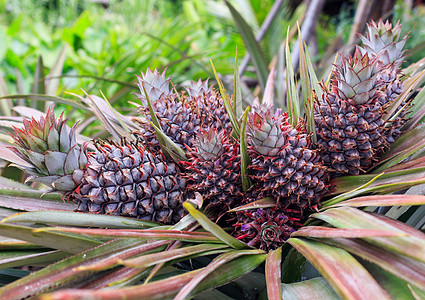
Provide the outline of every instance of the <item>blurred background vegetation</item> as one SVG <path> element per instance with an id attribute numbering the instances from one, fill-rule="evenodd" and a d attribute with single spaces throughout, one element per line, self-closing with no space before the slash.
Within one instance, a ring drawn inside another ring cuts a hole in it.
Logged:
<path id="1" fill-rule="evenodd" d="M 76 100 L 66 92 L 81 94 L 82 88 L 89 93 L 103 92 L 112 104 L 122 111 L 131 110 L 127 101 L 134 101 L 135 75 L 149 68 L 167 69 L 167 74 L 172 75 L 174 83 L 181 84 L 193 79 L 213 77 L 210 63 L 212 59 L 218 72 L 224 76 L 233 73 L 236 48 L 241 62 L 247 51 L 247 41 L 242 38 L 234 19 L 224 1 L 216 0 L 70 0 L 66 1 L 52 0 L 0 0 L 0 96 L 16 94 L 48 94 Z M 278 60 L 281 46 L 288 32 L 291 44 L 296 45 L 296 23 L 298 19 L 301 25 L 311 1 L 234 0 L 230 1 L 256 36 L 264 35 L 259 43 L 266 62 L 270 67 Z M 325 74 L 339 49 L 350 43 L 350 34 L 358 8 L 362 1 L 333 1 L 323 1 L 318 16 L 317 25 L 307 40 L 314 62 Z M 368 12 L 375 19 L 390 17 L 395 20 L 400 19 L 404 25 L 403 30 L 411 33 L 407 48 L 413 49 L 408 57 L 409 63 L 421 59 L 424 48 L 425 30 L 420 24 L 425 24 L 425 11 L 422 5 L 399 0 L 388 12 Z M 242 81 L 253 91 L 259 81 L 254 65 L 250 63 L 243 67 Z M 261 27 L 278 2 L 282 2 L 267 28 Z M 13 111 L 8 111 L 13 105 L 2 104 L 0 113 L 5 116 L 13 115 Z M 15 104 L 28 104 L 21 100 L 9 100 Z M 40 87 L 41 78 L 46 81 L 46 86 Z M 49 86 L 49 80 L 56 83 Z"/>

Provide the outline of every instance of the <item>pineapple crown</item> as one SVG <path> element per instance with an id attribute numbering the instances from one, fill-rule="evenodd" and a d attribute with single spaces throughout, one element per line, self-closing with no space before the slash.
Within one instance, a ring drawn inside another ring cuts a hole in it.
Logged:
<path id="1" fill-rule="evenodd" d="M 277 110 L 274 114 L 272 113 L 273 107 L 262 105 L 262 106 L 254 108 L 254 112 L 249 114 L 248 123 L 248 134 L 251 142 L 251 146 L 258 152 L 263 155 L 272 156 L 276 156 L 289 141 L 293 139 L 289 138 L 295 136 L 299 133 L 289 123 L 287 113 L 282 114 L 280 110 Z"/>
<path id="2" fill-rule="evenodd" d="M 298 218 L 290 218 L 283 212 L 275 208 L 260 209 L 262 208 L 252 211 L 244 211 L 238 212 L 238 222 L 236 225 L 239 229 L 239 234 L 235 237 L 243 241 L 246 241 L 248 245 L 267 251 L 275 249 L 281 246 L 290 236 L 295 231 L 294 227 L 296 228 L 300 226 Z"/>
<path id="3" fill-rule="evenodd" d="M 405 35 L 400 41 L 402 27 L 399 21 L 393 26 L 388 20 L 384 23 L 381 19 L 378 23 L 371 21 L 371 23 L 367 25 L 367 29 L 366 36 L 359 35 L 363 43 L 363 47 L 359 47 L 362 54 L 367 54 L 371 59 L 379 56 L 379 63 L 378 67 L 383 67 L 392 64 L 396 67 L 400 66 L 404 57 L 404 53 L 403 48 L 409 35 Z"/>
<path id="4" fill-rule="evenodd" d="M 47 110 L 46 116 L 42 117 L 37 122 L 34 118 L 23 120 L 24 129 L 13 128 L 15 135 L 11 135 L 14 140 L 15 146 L 9 148 L 17 155 L 31 165 L 31 167 L 24 166 L 20 166 L 36 177 L 34 181 L 38 181 L 51 186 L 58 190 L 64 191 L 68 191 L 75 187 L 82 170 L 86 168 L 87 160 L 86 143 L 81 149 L 76 141 L 75 130 L 76 124 L 69 130 L 66 124 L 67 119 L 63 119 L 63 112 L 57 120 L 54 114 L 54 108 L 52 107 Z"/>
<path id="5" fill-rule="evenodd" d="M 371 59 L 366 52 L 364 55 L 357 46 L 355 52 L 352 57 L 351 55 L 345 56 L 340 53 L 341 62 L 335 65 L 335 67 L 332 92 L 338 95 L 342 99 L 352 99 L 358 104 L 364 104 L 375 98 L 377 90 L 381 87 L 381 83 L 377 79 L 379 73 L 375 67 L 378 61 L 378 57 Z"/>
<path id="6" fill-rule="evenodd" d="M 169 97 L 172 93 L 169 86 L 170 82 L 170 77 L 165 78 L 165 74 L 166 70 L 161 73 L 155 68 L 152 72 L 148 67 L 146 73 L 141 72 L 143 77 L 137 76 L 138 82 L 138 86 L 142 94 L 137 94 L 137 96 L 141 101 L 144 106 L 147 106 L 146 98 L 145 93 L 143 87 L 145 88 L 146 92 L 149 97 L 151 101 L 155 101 L 159 99 L 165 97 L 163 98 Z"/>
<path id="7" fill-rule="evenodd" d="M 212 86 L 208 86 L 208 79 L 204 81 L 203 82 L 200 78 L 197 82 L 191 81 L 191 82 L 190 86 L 186 88 L 186 92 L 187 91 L 190 98 L 196 98 L 201 95 L 208 93 L 212 91 Z"/>
<path id="8" fill-rule="evenodd" d="M 216 128 L 211 127 L 206 129 L 202 129 L 200 133 L 196 137 L 196 139 L 193 145 L 196 151 L 191 151 L 192 155 L 196 156 L 199 159 L 206 161 L 211 161 L 216 159 L 223 155 L 232 145 L 227 133 L 224 129 L 218 132 Z"/>

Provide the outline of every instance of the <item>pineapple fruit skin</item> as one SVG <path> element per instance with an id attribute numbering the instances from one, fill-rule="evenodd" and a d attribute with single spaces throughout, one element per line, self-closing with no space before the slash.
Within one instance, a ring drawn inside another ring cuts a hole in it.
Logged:
<path id="1" fill-rule="evenodd" d="M 128 216 L 166 224 L 173 224 L 179 221 L 185 214 L 182 205 L 184 191 L 186 187 L 186 181 L 181 175 L 180 169 L 175 163 L 167 161 L 160 152 L 152 153 L 139 143 L 122 142 L 123 144 L 96 142 L 96 151 L 91 153 L 88 157 L 88 163 L 86 169 L 79 185 L 76 189 L 65 196 L 78 204 L 78 210 L 85 212 Z"/>

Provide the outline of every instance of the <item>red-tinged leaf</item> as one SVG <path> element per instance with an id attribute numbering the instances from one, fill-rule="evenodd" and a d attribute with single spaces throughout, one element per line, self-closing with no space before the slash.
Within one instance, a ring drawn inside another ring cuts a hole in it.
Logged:
<path id="1" fill-rule="evenodd" d="M 159 241 L 147 243 L 141 243 L 139 240 L 139 244 L 134 245 L 134 241 L 127 249 L 114 253 L 103 259 L 93 262 L 89 262 L 77 267 L 73 267 L 77 270 L 82 271 L 100 271 L 104 270 L 109 269 L 122 263 L 122 261 L 131 257 L 142 254 L 147 255 L 153 252 L 157 252 L 165 249 L 169 242 L 167 241 Z"/>
<path id="2" fill-rule="evenodd" d="M 40 294 L 44 292 L 61 288 L 64 285 L 83 281 L 94 273 L 91 271 L 82 271 L 77 268 L 81 266 L 91 264 L 105 258 L 123 251 L 130 252 L 136 248 L 140 250 L 140 241 L 131 239 L 125 240 L 117 240 L 104 243 L 101 245 L 65 259 L 38 271 L 34 272 L 27 276 L 0 288 L 0 299 L 4 300 L 9 299 L 21 299 Z"/>
<path id="3" fill-rule="evenodd" d="M 409 195 L 375 195 L 359 197 L 352 199 L 346 200 L 330 206 L 328 208 L 346 206 L 355 207 L 378 206 L 398 206 L 421 205 L 425 205 L 425 196 L 421 195 Z"/>
<path id="4" fill-rule="evenodd" d="M 53 300 L 57 299 L 63 300 L 84 299 L 84 297 L 91 299 L 122 299 L 131 300 L 148 299 L 152 300 L 161 299 L 169 299 L 174 297 L 179 291 L 183 287 L 192 279 L 199 275 L 203 268 L 161 280 L 156 281 L 143 285 L 132 286 L 119 289 L 87 290 L 75 289 L 63 290 L 41 296 L 40 300 Z M 235 259 L 224 265 L 220 268 L 220 272 L 216 272 L 206 277 L 196 288 L 193 292 L 193 295 L 198 293 L 230 282 L 238 278 L 251 271 L 264 261 L 266 254 L 258 254 L 256 255 L 246 255 Z"/>
<path id="5" fill-rule="evenodd" d="M 385 170 L 386 172 L 390 172 L 406 170 L 416 168 L 421 168 L 425 167 L 425 157 L 421 157 L 414 159 L 403 162 L 393 166 Z"/>
<path id="6" fill-rule="evenodd" d="M 13 238 L 18 238 L 21 240 L 25 241 L 50 248 L 64 251 L 68 253 L 78 253 L 85 250 L 100 244 L 100 242 L 86 237 L 82 237 L 67 235 L 61 233 L 51 232 L 44 232 L 34 233 L 33 228 L 26 227 L 13 225 L 0 224 L 0 235 L 3 236 Z"/>
<path id="7" fill-rule="evenodd" d="M 66 211 L 70 211 L 75 210 L 77 206 L 73 203 L 69 203 L 65 202 L 60 199 L 61 195 L 56 193 L 50 194 L 43 194 L 43 192 L 34 190 L 24 190 L 4 189 L 0 189 L 0 207 L 4 207 L 13 209 L 17 210 L 30 211 L 62 210 Z"/>
<path id="8" fill-rule="evenodd" d="M 132 238 L 137 238 L 145 240 L 179 240 L 183 241 L 206 242 L 221 242 L 210 233 L 204 232 L 196 232 L 173 230 L 143 230 L 105 229 L 96 229 L 74 228 L 64 228 L 58 227 L 52 228 L 48 228 L 42 228 L 33 230 L 37 232 L 52 231 L 66 232 L 71 233 L 81 234 L 98 237 L 109 237 Z"/>
<path id="9" fill-rule="evenodd" d="M 354 238 L 377 237 L 396 237 L 406 235 L 406 234 L 399 232 L 395 232 L 383 230 L 371 229 L 336 228 L 333 228 L 318 226 L 307 226 L 299 228 L 299 230 L 291 234 L 291 237 L 298 237 L 321 238 Z"/>
<path id="10" fill-rule="evenodd" d="M 386 193 L 406 188 L 420 184 L 425 183 L 425 170 L 424 166 L 419 168 L 409 169 L 385 173 L 377 179 L 369 186 L 358 192 L 357 195 L 374 192 Z M 372 174 L 364 174 L 366 175 L 350 176 L 346 176 L 335 178 L 330 181 L 330 194 L 333 195 L 347 192 L 357 188 L 361 185 L 365 184 L 376 177 L 378 175 Z"/>
<path id="11" fill-rule="evenodd" d="M 367 213 L 355 208 L 347 207 L 342 207 L 338 208 L 333 208 L 317 214 L 313 214 L 312 217 L 320 219 L 338 228 L 369 229 L 384 230 L 402 233 L 407 236 L 393 237 L 383 237 L 365 238 L 366 241 L 403 255 L 406 255 L 418 260 L 425 261 L 425 234 L 401 222 L 390 219 L 380 215 Z"/>
<path id="12" fill-rule="evenodd" d="M 175 300 L 183 300 L 187 298 L 195 287 L 209 275 L 216 271 L 219 267 L 236 258 L 245 255 L 249 255 L 262 254 L 265 252 L 261 250 L 235 250 L 227 253 L 222 254 L 213 260 L 207 267 L 203 268 L 201 272 L 194 278 L 189 281 L 180 291 L 174 299 Z"/>
<path id="13" fill-rule="evenodd" d="M 270 71 L 268 76 L 265 88 L 263 95 L 262 103 L 266 105 L 273 106 L 274 106 L 274 96 L 275 74 L 275 67 L 273 66 Z"/>
<path id="14" fill-rule="evenodd" d="M 93 227 L 116 228 L 128 229 L 133 228 L 138 229 L 155 227 L 159 225 L 158 223 L 125 217 L 76 212 L 60 211 L 34 211 L 36 212 L 19 213 L 3 219 L 0 221 L 3 223 L 27 223 L 50 224 Z"/>
<path id="15" fill-rule="evenodd" d="M 362 240 L 357 240 L 341 238 L 334 238 L 323 241 L 333 246 L 339 247 L 379 266 L 385 270 L 395 275 L 424 289 L 425 289 L 425 263 L 421 262 L 398 253 L 391 252 L 379 246 L 374 245 Z"/>
<path id="16" fill-rule="evenodd" d="M 164 251 L 159 253 L 155 253 L 139 257 L 121 261 L 122 264 L 129 267 L 138 268 L 146 268 L 161 263 L 177 259 L 181 259 L 190 256 L 203 253 L 221 249 L 228 247 L 226 245 L 218 244 L 199 244 L 201 245 L 196 245 Z"/>
<path id="17" fill-rule="evenodd" d="M 0 97 L 0 100 L 5 99 L 27 99 L 35 102 L 35 100 L 40 101 L 52 101 L 56 103 L 59 103 L 71 106 L 72 107 L 86 111 L 88 110 L 87 107 L 81 104 L 76 101 L 72 101 L 67 99 L 56 96 L 47 95 L 43 94 L 19 94 L 15 95 L 7 95 Z"/>
<path id="18" fill-rule="evenodd" d="M 275 207 L 277 203 L 276 204 L 276 199 L 269 197 L 265 197 L 267 198 L 260 199 L 241 206 L 239 206 L 230 210 L 229 211 L 229 212 L 233 212 L 245 210 L 262 208 Z"/>
<path id="19" fill-rule="evenodd" d="M 390 299 L 389 295 L 379 285 L 374 279 L 354 257 L 344 250 L 326 245 L 315 241 L 295 238 L 291 238 L 287 241 L 308 259 L 324 277 L 342 299 L 357 299 L 361 300 L 368 299 Z"/>
<path id="20" fill-rule="evenodd" d="M 410 290 L 409 291 L 408 283 L 404 280 L 388 272 L 377 265 L 365 261 L 361 263 L 366 267 L 369 272 L 378 282 L 390 295 L 392 299 L 403 300 L 415 300 Z"/>
<path id="21" fill-rule="evenodd" d="M 147 270 L 136 269 L 128 267 L 121 267 L 109 272 L 104 272 L 100 274 L 97 272 L 96 277 L 89 280 L 83 285 L 79 286 L 80 289 L 97 289 L 106 288 L 110 287 L 117 288 L 124 286 L 132 285 L 140 283 L 140 280 L 146 276 Z"/>
<path id="22" fill-rule="evenodd" d="M 44 264 L 54 262 L 63 259 L 70 254 L 60 251 L 56 250 L 52 251 L 40 250 L 31 250 L 19 251 L 13 250 L 15 251 L 2 251 L 0 254 L 0 268 L 9 268 L 23 266 Z"/>
<path id="23" fill-rule="evenodd" d="M 282 284 L 282 299 L 301 300 L 307 300 L 311 299 L 318 300 L 340 300 L 341 298 L 336 295 L 334 291 L 329 285 L 323 277 L 317 277 L 312 279 L 294 283 L 288 284 Z"/>
<path id="24" fill-rule="evenodd" d="M 282 300 L 281 277 L 281 263 L 282 249 L 281 247 L 277 249 L 270 251 L 267 256 L 265 265 L 267 288 L 267 295 L 268 299 L 273 300 Z"/>
<path id="25" fill-rule="evenodd" d="M 212 233 L 216 238 L 225 243 L 231 247 L 237 249 L 243 249 L 250 248 L 246 244 L 238 240 L 231 236 L 226 232 L 218 225 L 214 223 L 207 217 L 202 213 L 196 209 L 192 204 L 188 202 L 183 203 L 184 208 L 188 211 L 191 216 L 196 219 L 203 228 L 207 231 Z"/>

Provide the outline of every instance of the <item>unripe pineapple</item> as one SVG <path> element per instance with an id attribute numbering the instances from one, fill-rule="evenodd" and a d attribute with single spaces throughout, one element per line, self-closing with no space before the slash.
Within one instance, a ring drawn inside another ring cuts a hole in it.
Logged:
<path id="1" fill-rule="evenodd" d="M 401 39 L 401 32 L 402 26 L 398 23 L 394 26 L 388 21 L 384 23 L 381 19 L 377 24 L 373 21 L 368 25 L 368 31 L 365 36 L 360 36 L 363 43 L 363 47 L 359 47 L 363 54 L 367 54 L 371 58 L 377 58 L 377 67 L 380 71 L 378 77 L 384 84 L 384 88 L 381 89 L 382 92 L 379 97 L 379 101 L 385 109 L 403 92 L 403 83 L 400 78 L 402 74 L 400 67 L 405 56 L 403 48 L 408 38 L 407 34 Z M 390 118 L 396 116 L 389 126 L 386 126 L 386 130 L 383 134 L 389 144 L 393 143 L 401 134 L 400 128 L 406 123 L 405 115 L 407 114 L 409 107 L 406 102 L 402 102 L 399 108 L 393 114 Z"/>
<path id="2" fill-rule="evenodd" d="M 141 94 L 137 95 L 143 105 L 141 111 L 146 117 L 150 119 L 150 115 L 147 101 L 144 92 L 144 87 L 152 103 L 154 112 L 159 120 L 163 132 L 174 141 L 178 145 L 184 150 L 186 145 L 191 147 L 196 135 L 202 128 L 213 127 L 220 131 L 223 129 L 231 130 L 231 125 L 227 115 L 220 94 L 211 87 L 208 87 L 208 81 L 203 82 L 200 80 L 196 83 L 193 81 L 187 90 L 188 94 L 180 93 L 174 93 L 169 89 L 170 79 L 165 79 L 165 70 L 162 74 L 155 70 L 153 72 L 148 69 L 145 75 L 142 72 L 142 77 L 138 77 Z M 137 119 L 143 129 L 137 135 L 156 150 L 159 146 L 154 130 L 148 121 Z"/>
<path id="3" fill-rule="evenodd" d="M 273 197 L 277 199 L 279 206 L 287 207 L 294 203 L 300 210 L 316 208 L 326 189 L 325 182 L 327 178 L 326 169 L 321 163 L 318 151 L 311 149 L 312 143 L 310 137 L 299 128 L 293 128 L 288 122 L 287 115 L 277 111 L 273 116 L 271 107 L 263 107 L 249 116 L 248 125 L 248 134 L 249 152 L 252 162 L 249 168 L 251 171 L 250 176 L 253 182 L 253 189 L 257 190 L 259 197 Z"/>
<path id="4" fill-rule="evenodd" d="M 242 197 L 241 170 L 241 160 L 239 152 L 239 145 L 231 140 L 226 131 L 217 132 L 216 128 L 208 128 L 200 133 L 193 145 L 193 148 L 189 148 L 188 156 L 191 158 L 183 163 L 187 170 L 186 178 L 188 191 L 200 193 L 203 198 L 204 204 L 207 208 L 212 208 L 220 214 L 239 203 Z"/>
<path id="5" fill-rule="evenodd" d="M 353 56 L 347 56 L 341 55 L 341 62 L 336 65 L 330 90 L 324 88 L 323 99 L 316 99 L 315 112 L 315 120 L 319 146 L 324 163 L 328 166 L 337 174 L 344 174 L 357 175 L 369 169 L 389 145 L 395 141 L 401 133 L 400 128 L 405 122 L 404 118 L 408 109 L 403 102 L 393 115 L 397 114 L 396 118 L 389 123 L 384 120 L 390 106 L 396 97 L 401 94 L 403 87 L 399 79 L 400 73 L 399 68 L 403 58 L 403 48 L 406 37 L 399 41 L 401 27 L 397 24 L 393 29 L 391 24 L 380 21 L 377 25 L 372 22 L 368 27 L 369 32 L 366 37 L 361 37 L 365 47 L 357 47 Z"/>
<path id="6" fill-rule="evenodd" d="M 24 121 L 24 129 L 15 129 L 15 146 L 11 148 L 17 155 L 29 163 L 31 167 L 22 167 L 34 176 L 31 180 L 41 182 L 49 186 L 55 191 L 63 192 L 65 200 L 71 200 L 77 203 L 79 211 L 107 214 L 116 214 L 135 217 L 147 220 L 160 222 L 166 224 L 175 223 L 183 217 L 184 213 L 182 206 L 183 194 L 186 184 L 185 180 L 181 175 L 179 167 L 173 162 L 166 161 L 161 152 L 151 152 L 138 142 L 128 142 L 124 141 L 120 144 L 112 142 L 95 142 L 94 151 L 86 151 L 87 143 L 81 147 L 77 145 L 75 137 L 75 126 L 69 132 L 62 117 L 56 120 L 53 109 L 48 110 L 46 117 L 42 117 L 39 122 L 33 119 Z"/>

